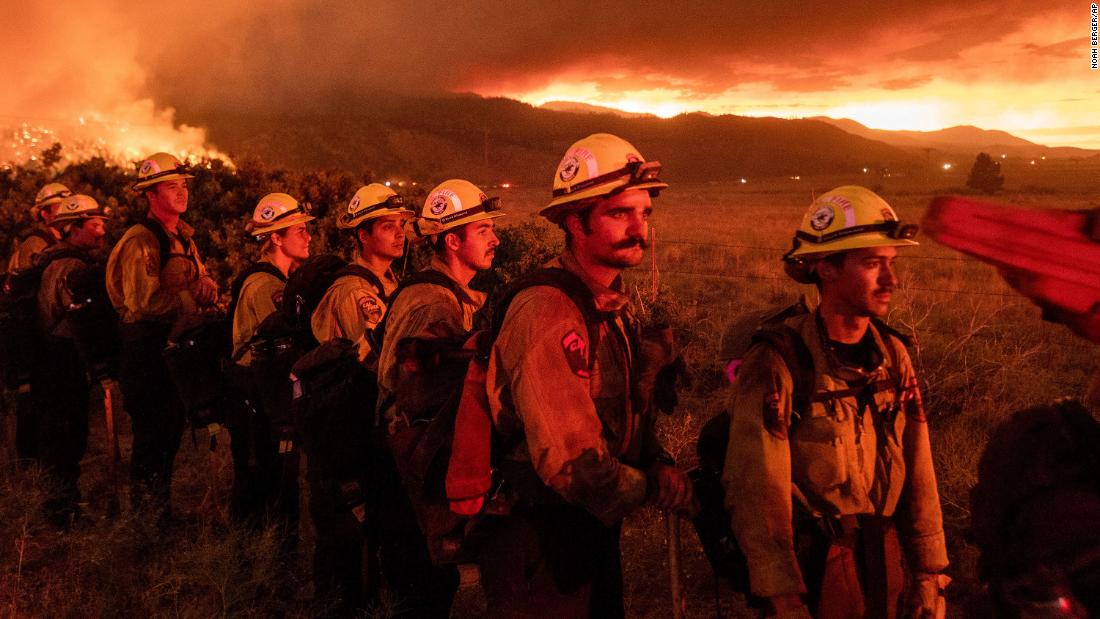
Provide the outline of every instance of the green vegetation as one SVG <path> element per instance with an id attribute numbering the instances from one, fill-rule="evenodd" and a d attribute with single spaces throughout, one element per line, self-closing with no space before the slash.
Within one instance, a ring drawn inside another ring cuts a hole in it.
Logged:
<path id="1" fill-rule="evenodd" d="M 184 521 L 163 537 L 148 534 L 140 514 L 113 519 L 95 517 L 105 512 L 107 466 L 102 416 L 92 411 L 93 429 L 82 485 L 92 518 L 64 537 L 51 530 L 37 514 L 43 488 L 34 475 L 16 473 L 6 453 L 0 467 L 0 614 L 43 616 L 264 616 L 281 607 L 291 616 L 308 616 L 324 603 L 310 601 L 308 551 L 286 566 L 275 560 L 271 536 L 236 530 L 227 523 L 226 496 L 231 470 L 225 439 L 212 454 L 184 439 L 174 491 Z M 930 418 L 955 582 L 949 590 L 953 616 L 979 615 L 980 591 L 974 574 L 974 552 L 963 539 L 977 459 L 992 427 L 1009 412 L 1063 395 L 1081 396 L 1100 365 L 1096 351 L 1056 325 L 1041 322 L 1038 310 L 1005 286 L 992 269 L 926 240 L 901 257 L 902 283 L 888 321 L 917 333 L 912 355 L 919 373 Z M 626 278 L 644 314 L 662 316 L 674 325 L 694 380 L 677 414 L 660 420 L 663 437 L 685 467 L 694 461 L 694 438 L 703 422 L 726 405 L 719 350 L 721 334 L 745 312 L 787 303 L 814 289 L 787 281 L 778 262 L 811 196 L 844 183 L 864 184 L 883 194 L 904 220 L 917 221 L 933 194 L 962 192 L 966 172 L 914 176 L 855 175 L 674 186 L 657 200 L 654 216 L 658 281 L 655 299 L 649 259 Z M 215 160 L 198 165 L 187 220 L 196 228 L 199 247 L 223 285 L 249 260 L 252 249 L 242 229 L 247 215 L 262 194 L 281 190 L 312 202 L 321 221 L 314 228 L 314 253 L 347 250 L 347 241 L 331 223 L 359 184 L 375 180 L 341 173 L 288 171 L 245 160 L 232 169 Z M 669 616 L 663 518 L 645 509 L 627 521 L 623 542 L 628 614 L 635 617 Z M 547 198 L 548 187 L 499 189 L 507 211 L 495 272 L 480 281 L 483 288 L 531 269 L 559 251 L 560 233 L 533 216 Z M 1002 196 L 1006 202 L 1053 208 L 1094 207 L 1095 162 L 1045 162 L 1044 169 L 1016 162 Z M 93 159 L 67 168 L 56 179 L 119 209 L 112 233 L 115 239 L 144 207 L 141 198 L 126 189 L 130 172 Z M 21 167 L 0 172 L 0 249 L 27 223 L 27 210 L 38 187 L 55 177 L 48 169 Z M 713 616 L 713 582 L 689 526 L 684 528 L 689 616 Z M 480 607 L 476 589 L 466 589 L 456 603 L 456 616 L 477 616 Z M 725 616 L 748 616 L 728 592 L 723 598 Z M 304 513 L 301 552 L 309 548 L 309 517 Z M 414 203 L 429 187 L 409 187 Z M 1 445 L 9 449 L 10 415 Z"/>

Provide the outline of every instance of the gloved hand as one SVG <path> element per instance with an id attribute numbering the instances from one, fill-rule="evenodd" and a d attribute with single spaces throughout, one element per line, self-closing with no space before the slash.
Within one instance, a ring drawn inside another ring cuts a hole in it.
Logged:
<path id="1" fill-rule="evenodd" d="M 217 301 L 218 297 L 218 285 L 210 276 L 204 275 L 195 280 L 191 287 L 191 292 L 197 305 L 201 307 L 206 307 L 214 305 Z"/>
<path id="2" fill-rule="evenodd" d="M 911 616 L 915 619 L 944 619 L 946 615 L 946 601 L 943 591 L 952 580 L 944 574 L 918 573 L 914 577 L 914 591 L 912 604 L 913 608 Z"/>

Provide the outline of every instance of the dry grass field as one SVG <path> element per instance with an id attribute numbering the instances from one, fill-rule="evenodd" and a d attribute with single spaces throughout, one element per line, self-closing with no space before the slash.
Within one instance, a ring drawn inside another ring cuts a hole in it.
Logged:
<path id="1" fill-rule="evenodd" d="M 16 473 L 10 452 L 3 454 L 0 489 L 0 616 L 312 616 L 325 601 L 311 601 L 307 551 L 289 565 L 279 565 L 271 537 L 237 530 L 228 524 L 226 498 L 232 472 L 225 435 L 214 452 L 185 434 L 174 488 L 181 521 L 166 534 L 158 534 L 139 514 L 106 519 L 106 458 L 101 414 L 93 410 L 93 432 L 83 469 L 89 519 L 65 536 L 53 531 L 36 513 L 44 489 L 32 473 Z M 1084 396 L 1091 376 L 1100 370 L 1100 354 L 1059 326 L 1040 321 L 1039 310 L 1011 292 L 991 269 L 923 238 L 921 246 L 904 251 L 899 261 L 902 282 L 888 321 L 917 335 L 911 353 L 921 378 L 930 419 L 952 562 L 951 616 L 982 616 L 979 586 L 974 577 L 974 551 L 963 539 L 977 459 L 992 427 L 1011 411 L 1058 396 Z M 662 420 L 662 435 L 686 468 L 694 462 L 694 437 L 703 422 L 726 405 L 718 351 L 722 333 L 745 313 L 791 302 L 812 290 L 785 279 L 779 260 L 812 195 L 851 182 L 874 188 L 897 208 L 903 220 L 918 221 L 932 195 L 961 192 L 969 162 L 962 171 L 916 177 L 861 175 L 846 178 L 778 179 L 689 187 L 676 185 L 657 200 L 654 216 L 659 295 L 651 304 L 651 262 L 628 275 L 644 310 L 669 313 L 695 378 L 676 415 Z M 635 618 L 670 616 L 663 518 L 648 509 L 628 519 L 623 541 L 628 615 Z M 1009 183 L 997 200 L 1053 208 L 1100 207 L 1100 164 L 1044 161 L 1041 166 L 1009 161 L 1004 171 Z M 715 584 L 689 525 L 684 526 L 684 577 L 690 617 L 715 617 Z M 548 190 L 522 187 L 497 190 L 513 215 L 503 222 L 507 227 L 532 221 Z M 480 617 L 484 609 L 475 586 L 461 591 L 453 613 L 459 617 Z M 723 590 L 719 596 L 723 617 L 749 616 L 737 596 Z M 5 418 L 3 448 L 10 449 L 10 416 Z M 546 239 L 557 240 L 557 231 L 546 230 Z M 309 549 L 307 530 L 301 549 Z"/>

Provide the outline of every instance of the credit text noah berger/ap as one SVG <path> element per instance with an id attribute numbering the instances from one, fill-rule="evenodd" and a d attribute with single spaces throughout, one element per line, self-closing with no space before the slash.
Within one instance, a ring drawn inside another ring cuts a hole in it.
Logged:
<path id="1" fill-rule="evenodd" d="M 1093 71 L 1098 69 L 1098 7 L 1097 3 L 1091 3 L 1090 8 L 1090 67 Z"/>

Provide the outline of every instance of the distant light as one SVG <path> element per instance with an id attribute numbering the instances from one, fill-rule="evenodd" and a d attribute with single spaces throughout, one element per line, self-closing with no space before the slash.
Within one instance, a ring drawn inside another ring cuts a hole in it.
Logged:
<path id="1" fill-rule="evenodd" d="M 391 185 L 391 181 L 387 181 L 383 184 L 387 187 L 390 187 Z"/>
<path id="2" fill-rule="evenodd" d="M 791 180 L 800 180 L 800 175 L 797 175 L 789 177 Z"/>
<path id="3" fill-rule="evenodd" d="M 1007 158 L 1006 157 L 1006 154 L 1002 154 L 1001 157 L 1003 159 Z"/>
<path id="4" fill-rule="evenodd" d="M 398 184 L 399 187 L 404 187 L 406 183 L 403 181 L 399 181 Z"/>
<path id="5" fill-rule="evenodd" d="M 1028 163 L 1030 163 L 1030 165 L 1035 165 L 1035 160 L 1032 160 Z"/>
<path id="6" fill-rule="evenodd" d="M 502 183 L 501 186 L 501 188 L 508 189 L 512 187 L 512 184 L 510 183 Z"/>
<path id="7" fill-rule="evenodd" d="M 410 183 L 413 185 L 411 186 L 417 186 L 418 183 L 414 181 L 414 182 Z"/>
<path id="8" fill-rule="evenodd" d="M 952 164 L 950 163 L 944 163 L 942 167 L 943 167 L 944 171 L 949 170 L 952 168 Z"/>
<path id="9" fill-rule="evenodd" d="M 740 181 L 742 184 L 746 184 L 748 182 L 747 179 L 743 178 L 741 178 Z"/>
<path id="10" fill-rule="evenodd" d="M 1045 154 L 1044 156 L 1040 156 L 1042 157 L 1039 159 L 1044 160 L 1046 159 Z"/>
<path id="11" fill-rule="evenodd" d="M 868 169 L 867 167 L 863 167 L 862 170 L 863 173 L 868 173 Z"/>

